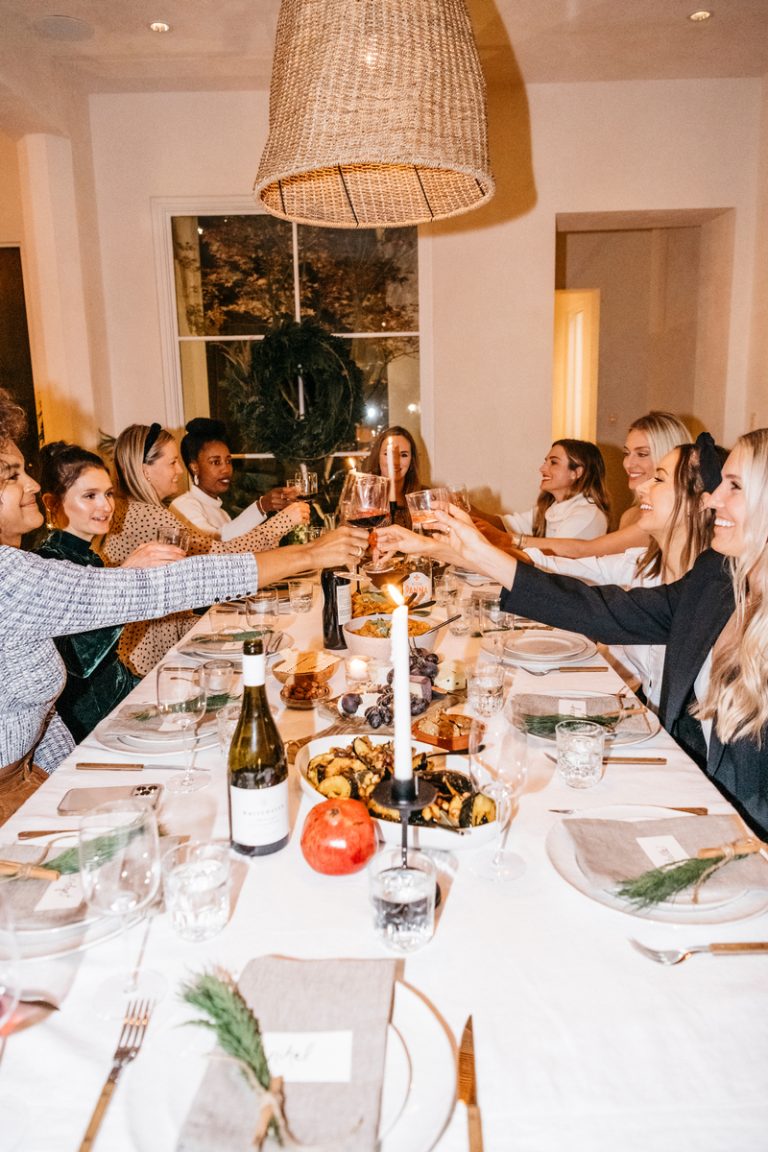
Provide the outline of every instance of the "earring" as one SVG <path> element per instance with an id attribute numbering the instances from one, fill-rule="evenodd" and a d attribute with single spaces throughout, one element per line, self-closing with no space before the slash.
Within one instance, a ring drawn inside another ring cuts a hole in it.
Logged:
<path id="1" fill-rule="evenodd" d="M 194 472 L 192 473 L 193 481 L 194 484 L 197 488 L 199 485 L 199 478 L 198 473 Z"/>

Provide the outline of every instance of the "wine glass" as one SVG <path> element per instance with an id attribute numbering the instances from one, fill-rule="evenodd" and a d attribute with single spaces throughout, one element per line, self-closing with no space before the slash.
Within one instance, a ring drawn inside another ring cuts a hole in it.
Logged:
<path id="1" fill-rule="evenodd" d="M 246 618 L 249 628 L 261 633 L 264 639 L 264 649 L 266 653 L 273 633 L 278 630 L 280 621 L 279 612 L 279 593 L 277 588 L 261 590 L 247 597 L 245 602 Z"/>
<path id="2" fill-rule="evenodd" d="M 168 726 L 179 731 L 183 747 L 189 734 L 187 762 L 183 774 L 171 777 L 167 784 L 169 791 L 187 794 L 207 786 L 210 774 L 194 769 L 194 751 L 196 728 L 206 711 L 206 693 L 201 668 L 163 662 L 157 669 L 157 701 L 158 711 Z"/>
<path id="3" fill-rule="evenodd" d="M 469 739 L 470 773 L 474 786 L 495 802 L 499 835 L 496 847 L 491 857 L 478 860 L 472 871 L 480 878 L 495 881 L 507 881 L 519 878 L 525 872 L 525 862 L 518 854 L 506 852 L 506 842 L 527 778 L 527 736 L 513 725 L 504 713 L 500 712 L 490 720 L 473 722 Z"/>
<path id="4" fill-rule="evenodd" d="M 160 881 L 160 863 L 159 840 L 155 812 L 149 804 L 128 799 L 99 806 L 81 816 L 78 837 L 78 849 L 80 876 L 84 896 L 92 911 L 119 918 L 124 931 L 130 919 L 146 912 L 158 893 Z M 94 1005 L 98 1015 L 123 1018 L 128 999 L 158 999 L 164 994 L 166 983 L 161 973 L 137 967 L 119 972 L 108 978 L 97 990 Z"/>
<path id="5" fill-rule="evenodd" d="M 346 479 L 340 502 L 343 509 L 345 522 L 353 526 L 369 530 L 369 545 L 375 548 L 375 537 L 372 531 L 389 522 L 388 481 L 386 477 L 365 473 L 351 473 Z"/>
<path id="6" fill-rule="evenodd" d="M 21 961 L 12 914 L 0 892 L 0 1054 L 1 1058 L 8 1037 L 18 1025 L 14 1015 L 18 1005 L 21 987 Z M 28 1116 L 26 1105 L 16 1097 L 3 1094 L 0 1098 L 0 1152 L 8 1152 L 21 1146 L 21 1141 L 26 1131 Z"/>

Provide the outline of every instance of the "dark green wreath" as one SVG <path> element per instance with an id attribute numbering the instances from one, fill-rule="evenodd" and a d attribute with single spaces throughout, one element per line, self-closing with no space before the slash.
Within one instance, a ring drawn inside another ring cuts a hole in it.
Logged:
<path id="1" fill-rule="evenodd" d="M 363 374 L 350 354 L 348 341 L 332 335 L 314 321 L 298 322 L 288 319 L 281 322 L 261 341 L 248 345 L 242 354 L 230 356 L 231 365 L 226 382 L 231 413 L 238 425 L 245 450 L 272 452 L 279 461 L 319 460 L 342 446 L 355 443 L 355 427 L 363 415 Z M 305 414 L 300 418 L 298 399 L 298 374 L 303 378 Z"/>

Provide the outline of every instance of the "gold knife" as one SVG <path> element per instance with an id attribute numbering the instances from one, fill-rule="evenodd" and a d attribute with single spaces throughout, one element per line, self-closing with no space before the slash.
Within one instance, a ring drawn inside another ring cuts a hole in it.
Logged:
<path id="1" fill-rule="evenodd" d="M 467 1020 L 463 1032 L 459 1049 L 458 1066 L 458 1097 L 466 1105 L 469 1137 L 469 1152 L 483 1152 L 483 1138 L 480 1112 L 477 1104 L 472 1015 Z"/>

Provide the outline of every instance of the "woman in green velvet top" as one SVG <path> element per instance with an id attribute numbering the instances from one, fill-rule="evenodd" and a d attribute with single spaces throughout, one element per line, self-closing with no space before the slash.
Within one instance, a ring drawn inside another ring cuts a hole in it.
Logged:
<path id="1" fill-rule="evenodd" d="M 38 555 L 85 566 L 104 567 L 103 561 L 91 548 L 91 541 L 109 530 L 114 510 L 113 482 L 101 458 L 77 446 L 58 441 L 44 446 L 41 452 L 41 484 L 49 534 L 37 549 Z M 117 650 L 123 626 L 114 626 L 54 639 L 66 667 L 68 680 L 57 704 L 57 710 L 77 742 L 81 741 L 132 689 L 139 680 L 118 658 Z M 149 543 L 136 550 L 122 565 L 126 567 L 150 567 L 167 561 L 156 555 L 162 546 Z"/>

